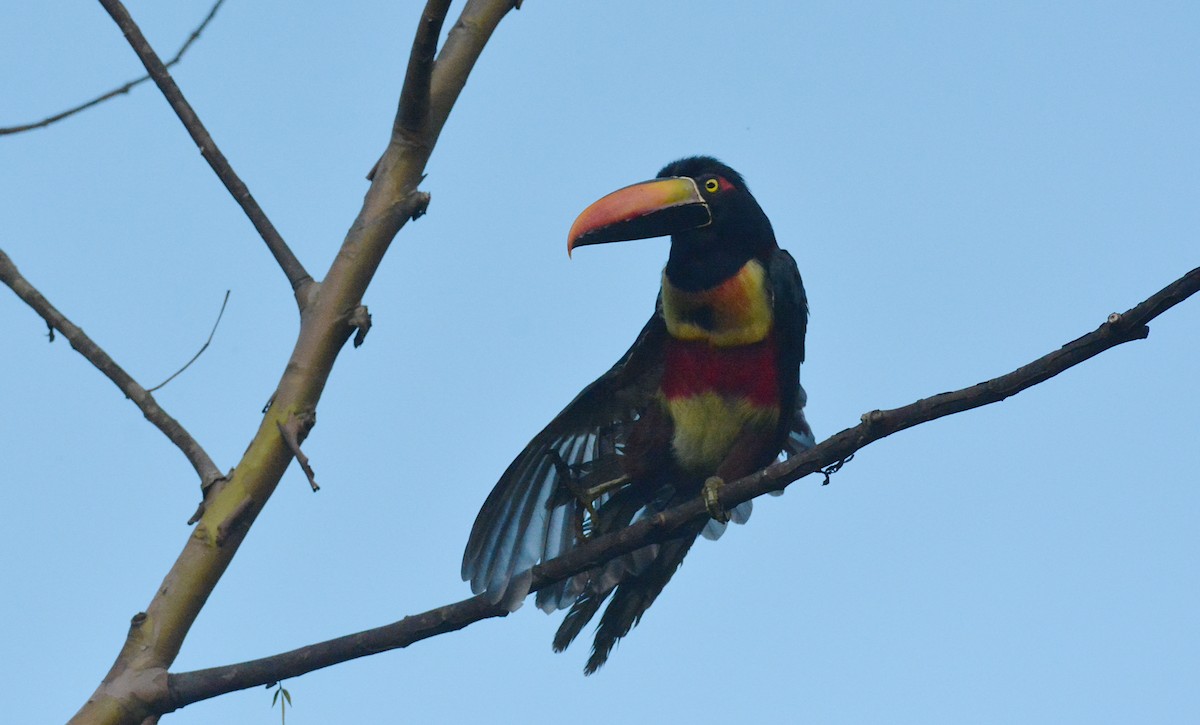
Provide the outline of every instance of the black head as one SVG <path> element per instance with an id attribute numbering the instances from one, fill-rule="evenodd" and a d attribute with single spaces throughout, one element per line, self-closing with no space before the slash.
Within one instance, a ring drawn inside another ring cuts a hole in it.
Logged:
<path id="1" fill-rule="evenodd" d="M 658 178 L 685 177 L 694 181 L 710 211 L 711 221 L 706 225 L 674 232 L 666 273 L 673 284 L 684 289 L 704 289 L 715 285 L 732 275 L 752 258 L 764 259 L 778 247 L 770 222 L 749 190 L 741 174 L 713 157 L 697 156 L 673 161 L 658 173 Z"/>
<path id="2" fill-rule="evenodd" d="M 755 257 L 766 259 L 777 247 L 770 223 L 738 172 L 712 157 L 697 156 L 678 160 L 664 167 L 655 180 L 634 184 L 611 193 L 589 206 L 574 222 L 568 236 L 568 252 L 580 246 L 671 235 L 672 245 L 666 272 L 672 283 L 684 289 L 704 289 L 715 285 L 737 272 L 746 262 Z"/>

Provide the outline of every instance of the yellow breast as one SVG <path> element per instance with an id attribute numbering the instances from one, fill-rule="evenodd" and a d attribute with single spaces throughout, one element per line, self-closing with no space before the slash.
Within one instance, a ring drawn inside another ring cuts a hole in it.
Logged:
<path id="1" fill-rule="evenodd" d="M 735 440 L 748 428 L 758 428 L 765 431 L 773 430 L 778 419 L 778 409 L 773 407 L 760 407 L 743 398 L 733 398 L 713 392 L 708 392 L 691 397 L 672 399 L 665 401 L 675 426 L 672 442 L 677 461 L 690 472 L 701 475 L 713 475 L 728 454 Z"/>
<path id="2" fill-rule="evenodd" d="M 732 277 L 712 288 L 695 292 L 681 290 L 671 285 L 664 272 L 662 288 L 664 316 L 669 333 L 676 339 L 690 341 L 706 341 L 715 346 L 733 346 L 751 344 L 765 339 L 773 326 L 772 311 L 765 270 L 758 260 L 750 260 Z"/>

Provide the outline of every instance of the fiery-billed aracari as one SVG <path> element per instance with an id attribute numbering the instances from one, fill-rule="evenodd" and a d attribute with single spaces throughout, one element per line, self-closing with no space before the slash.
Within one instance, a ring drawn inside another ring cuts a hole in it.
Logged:
<path id="1" fill-rule="evenodd" d="M 666 165 L 654 180 L 626 187 L 597 200 L 578 217 L 569 232 L 568 252 L 579 246 L 671 235 L 670 250 L 655 311 L 628 352 L 610 370 L 586 388 L 532 440 L 506 470 L 478 513 L 464 556 L 462 574 L 476 594 L 486 591 L 492 600 L 515 610 L 529 592 L 532 565 L 565 553 L 584 539 L 619 530 L 640 518 L 703 493 L 713 518 L 698 524 L 684 536 L 638 550 L 538 592 L 537 605 L 547 612 L 571 606 L 553 641 L 556 652 L 566 648 L 609 597 L 585 671 L 590 674 L 603 665 L 616 642 L 631 630 L 668 582 L 698 535 L 720 536 L 729 518 L 741 524 L 749 516 L 749 501 L 726 515 L 716 504 L 715 487 L 810 447 L 814 439 L 802 413 L 806 398 L 799 381 L 807 319 L 807 303 L 799 272 L 791 255 L 778 247 L 770 222 L 738 173 L 711 157 L 691 157 Z"/>

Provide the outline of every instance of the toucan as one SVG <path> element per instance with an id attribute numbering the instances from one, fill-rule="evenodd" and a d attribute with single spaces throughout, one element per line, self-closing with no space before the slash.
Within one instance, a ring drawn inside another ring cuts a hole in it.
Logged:
<path id="1" fill-rule="evenodd" d="M 462 575 L 474 591 L 511 610 L 519 607 L 529 592 L 534 564 L 559 556 L 588 539 L 608 534 L 688 499 L 703 495 L 710 516 L 677 538 L 647 546 L 536 592 L 536 604 L 547 613 L 570 607 L 552 643 L 555 651 L 563 651 L 607 601 L 584 672 L 590 675 L 605 663 L 614 645 L 635 626 L 671 578 L 698 536 L 717 539 L 730 519 L 742 524 L 750 514 L 750 501 L 727 512 L 719 508 L 717 487 L 813 446 L 813 435 L 803 413 L 806 397 L 799 380 L 808 315 L 806 295 L 794 257 L 778 246 L 771 224 L 739 173 L 710 156 L 695 156 L 670 163 L 652 180 L 624 187 L 599 199 L 580 214 L 568 233 L 568 254 L 583 246 L 671 235 L 670 250 L 654 312 L 627 353 L 607 372 L 585 388 L 526 447 L 506 469 L 478 512 L 463 558 Z"/>

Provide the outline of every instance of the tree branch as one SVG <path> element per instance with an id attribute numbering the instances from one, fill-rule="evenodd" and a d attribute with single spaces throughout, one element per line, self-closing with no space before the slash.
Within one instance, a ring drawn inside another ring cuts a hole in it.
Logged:
<path id="1" fill-rule="evenodd" d="M 208 494 L 200 520 L 144 612 L 135 617 L 121 652 L 95 692 L 72 719 L 72 723 L 132 723 L 171 708 L 165 669 L 175 660 L 187 633 L 290 463 L 292 455 L 277 427 L 296 415 L 313 415 L 337 357 L 361 320 L 362 298 L 392 240 L 406 222 L 424 212 L 430 196 L 416 189 L 439 133 L 476 60 L 498 24 L 513 6 L 513 0 L 468 0 L 431 73 L 429 114 L 415 144 L 401 144 L 391 137 L 363 203 L 322 283 L 305 286 L 300 329 L 294 348 L 259 427 L 231 476 L 216 483 Z M 144 61 L 154 66 L 153 57 L 117 0 L 100 0 L 121 23 Z M 178 95 L 168 76 L 148 67 L 160 86 Z"/>
<path id="2" fill-rule="evenodd" d="M 180 449 L 199 475 L 204 488 L 223 476 L 209 456 L 180 423 L 162 409 L 151 394 L 140 385 L 78 327 L 61 314 L 41 293 L 22 276 L 10 258 L 0 249 L 0 280 L 41 317 L 52 330 L 58 330 L 74 348 L 115 384 L 142 412 L 146 418 Z"/>
<path id="3" fill-rule="evenodd" d="M 456 631 L 483 619 L 506 616 L 508 611 L 489 602 L 484 594 L 408 617 L 391 624 L 300 648 L 289 652 L 232 665 L 169 675 L 168 679 L 170 695 L 168 712 L 202 700 L 239 690 L 268 684 L 350 660 L 408 646 L 415 642 L 441 634 Z"/>
<path id="4" fill-rule="evenodd" d="M 86 102 L 36 122 L 10 127 L 0 127 L 0 135 L 14 134 L 45 127 L 83 111 L 119 95 L 128 94 L 131 89 L 152 78 L 147 74 Z M 204 19 L 191 33 L 173 57 L 163 65 L 168 69 L 178 63 L 189 48 L 200 36 L 215 16 L 218 10 L 225 0 L 216 0 Z"/>
<path id="5" fill-rule="evenodd" d="M 428 0 L 416 33 L 399 102 L 393 135 L 419 133 L 425 125 L 429 110 L 431 83 L 438 38 L 450 5 L 450 0 Z"/>
<path id="6" fill-rule="evenodd" d="M 228 162 L 170 75 L 167 69 L 143 35 L 120 0 L 98 0 L 121 29 L 129 43 L 216 174 L 246 214 L 285 274 L 302 308 L 307 299 L 302 290 L 312 279 Z"/>
<path id="7" fill-rule="evenodd" d="M 902 429 L 1003 400 L 1042 382 L 1110 348 L 1149 335 L 1148 322 L 1200 290 L 1200 268 L 1195 269 L 1122 315 L 1114 314 L 1097 329 L 1008 374 L 956 391 L 932 396 L 894 410 L 876 410 L 862 416 L 861 424 L 837 433 L 805 453 L 719 488 L 720 504 L 727 510 L 745 501 L 785 487 L 796 480 L 844 460 L 867 445 Z M 508 614 L 504 608 L 487 602 L 487 593 L 376 628 L 303 647 L 289 652 L 237 664 L 169 675 L 170 705 L 173 709 L 210 697 L 297 676 L 344 661 L 407 646 L 418 641 L 463 628 L 476 621 Z M 623 554 L 677 536 L 692 522 L 708 515 L 706 505 L 699 497 L 609 535 L 599 537 L 532 569 L 531 593 L 597 566 Z"/>

